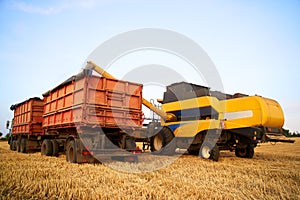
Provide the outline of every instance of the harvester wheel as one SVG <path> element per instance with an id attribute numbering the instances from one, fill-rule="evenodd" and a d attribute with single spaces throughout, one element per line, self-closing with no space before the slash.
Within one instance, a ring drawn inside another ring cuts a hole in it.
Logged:
<path id="1" fill-rule="evenodd" d="M 26 138 L 22 138 L 21 140 L 20 147 L 20 152 L 25 153 L 27 152 L 26 143 Z"/>
<path id="2" fill-rule="evenodd" d="M 51 156 L 53 152 L 53 148 L 52 143 L 50 139 L 45 139 L 42 144 L 41 149 L 41 155 Z"/>
<path id="3" fill-rule="evenodd" d="M 209 159 L 213 160 L 214 161 L 218 161 L 219 159 L 220 153 L 219 148 L 216 144 L 212 150 L 211 150 Z"/>
<path id="4" fill-rule="evenodd" d="M 161 133 L 159 133 L 153 137 L 151 143 L 151 151 L 156 151 L 160 150 L 163 146 L 163 138 Z"/>
<path id="5" fill-rule="evenodd" d="M 246 148 L 237 148 L 236 147 L 235 154 L 237 157 L 246 158 L 253 158 L 254 154 L 254 146 L 252 144 L 248 144 Z"/>
<path id="6" fill-rule="evenodd" d="M 198 144 L 191 144 L 189 148 L 188 149 L 188 153 L 192 155 L 199 155 L 200 145 Z"/>
<path id="7" fill-rule="evenodd" d="M 59 152 L 59 142 L 58 144 L 57 140 L 53 139 L 55 140 L 51 140 L 53 149 L 52 155 L 57 157 Z"/>
<path id="8" fill-rule="evenodd" d="M 247 151 L 246 158 L 253 158 L 254 154 L 254 147 L 251 143 L 249 146 L 248 144 Z"/>
<path id="9" fill-rule="evenodd" d="M 235 151 L 235 155 L 238 157 L 245 158 L 246 156 L 246 148 L 236 148 Z"/>
<path id="10" fill-rule="evenodd" d="M 72 140 L 68 142 L 67 147 L 66 156 L 66 160 L 71 163 L 76 163 L 77 160 L 76 155 L 77 157 L 76 152 L 76 148 L 74 140 Z"/>
<path id="11" fill-rule="evenodd" d="M 199 153 L 199 156 L 202 158 L 214 160 L 214 161 L 218 161 L 219 157 L 219 149 L 217 145 L 215 143 L 214 147 L 210 142 L 204 142 L 201 146 Z"/>
<path id="12" fill-rule="evenodd" d="M 176 143 L 174 139 L 174 135 L 170 129 L 166 127 L 163 127 L 158 134 L 157 134 L 151 138 L 151 151 L 154 152 L 156 153 L 154 154 L 169 155 L 173 155 L 175 152 L 176 147 Z"/>

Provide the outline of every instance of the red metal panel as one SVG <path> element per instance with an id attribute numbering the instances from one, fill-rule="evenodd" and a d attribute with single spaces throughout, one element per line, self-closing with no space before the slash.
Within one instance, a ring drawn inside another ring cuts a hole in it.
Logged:
<path id="1" fill-rule="evenodd" d="M 42 123 L 43 117 L 42 119 L 43 111 L 43 100 L 42 100 L 38 98 L 32 98 L 16 105 L 16 107 L 14 111 L 14 122 L 12 130 L 13 134 L 28 134 L 39 135 L 43 134 Z"/>
<path id="2" fill-rule="evenodd" d="M 88 108 L 87 119 L 87 123 L 90 124 L 98 124 L 102 126 L 103 127 L 125 128 L 130 127 L 134 127 L 141 126 L 142 124 L 142 113 L 140 112 L 129 112 L 126 110 L 116 109 L 112 109 L 100 107 L 96 108 L 94 107 L 90 107 Z"/>
<path id="3" fill-rule="evenodd" d="M 96 77 L 93 77 L 88 80 L 87 103 L 92 104 L 99 106 L 110 107 L 117 107 L 127 109 L 134 109 L 141 112 L 142 106 L 141 108 L 142 102 L 142 85 L 140 84 L 132 83 L 118 80 L 102 78 L 100 79 Z"/>
<path id="4" fill-rule="evenodd" d="M 54 129 L 67 126 L 72 127 L 84 125 L 107 127 L 128 127 L 128 128 L 140 126 L 142 125 L 142 85 L 140 84 L 94 76 L 82 76 L 80 77 L 72 77 L 51 91 L 44 95 L 44 118 L 43 127 L 47 129 Z"/>

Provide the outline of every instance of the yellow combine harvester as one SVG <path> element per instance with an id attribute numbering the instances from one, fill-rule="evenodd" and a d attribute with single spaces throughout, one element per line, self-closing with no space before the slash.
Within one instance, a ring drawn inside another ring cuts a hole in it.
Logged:
<path id="1" fill-rule="evenodd" d="M 177 148 L 186 149 L 191 154 L 197 154 L 203 158 L 209 158 L 216 161 L 219 159 L 219 150 L 228 150 L 235 151 L 236 157 L 252 158 L 254 154 L 254 150 L 258 142 L 278 141 L 281 142 L 295 142 L 291 140 L 285 140 L 273 138 L 272 136 L 282 136 L 283 132 L 284 116 L 280 104 L 274 100 L 258 96 L 251 96 L 240 94 L 230 95 L 215 91 L 211 91 L 208 87 L 201 86 L 184 82 L 168 85 L 163 99 L 157 101 L 161 104 L 162 110 L 157 108 L 144 98 L 142 103 L 161 117 L 160 123 L 154 122 L 150 123 L 147 128 L 144 135 L 152 135 L 143 139 L 139 138 L 141 131 L 137 131 L 136 138 L 137 141 L 143 141 L 146 145 L 151 147 L 151 151 L 155 152 L 159 154 L 170 155 L 174 154 Z M 114 77 L 92 62 L 88 62 L 87 69 L 93 69 L 105 77 L 110 78 Z"/>

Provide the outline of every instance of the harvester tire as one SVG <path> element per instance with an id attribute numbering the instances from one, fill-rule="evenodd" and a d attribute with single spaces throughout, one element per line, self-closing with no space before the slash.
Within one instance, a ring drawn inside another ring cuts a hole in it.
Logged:
<path id="1" fill-rule="evenodd" d="M 156 154 L 163 155 L 173 155 L 175 154 L 176 144 L 174 137 L 174 135 L 170 129 L 166 127 L 163 127 L 158 134 L 157 134 L 151 138 L 151 151 Z"/>
<path id="2" fill-rule="evenodd" d="M 200 145 L 198 144 L 191 144 L 187 151 L 189 151 L 187 152 L 191 155 L 199 155 Z"/>
<path id="3" fill-rule="evenodd" d="M 218 161 L 220 155 L 219 151 L 219 147 L 215 144 L 214 146 L 212 143 L 208 142 L 204 142 L 201 146 L 199 153 L 199 156 L 202 158 L 206 159 L 210 159 L 214 161 Z"/>
<path id="4" fill-rule="evenodd" d="M 246 148 L 237 148 L 236 147 L 235 152 L 236 157 L 245 158 L 246 156 Z"/>
<path id="5" fill-rule="evenodd" d="M 253 158 L 254 154 L 254 146 L 252 144 L 248 144 L 246 148 L 236 148 L 235 153 L 236 156 L 242 158 Z"/>
<path id="6" fill-rule="evenodd" d="M 20 144 L 20 152 L 25 153 L 27 152 L 26 143 L 26 138 L 22 138 Z"/>
<path id="7" fill-rule="evenodd" d="M 248 144 L 247 151 L 246 158 L 253 158 L 254 154 L 254 147 L 251 143 L 249 146 Z"/>
<path id="8" fill-rule="evenodd" d="M 72 140 L 68 142 L 67 146 L 66 157 L 66 161 L 72 163 L 76 163 L 77 159 L 76 150 L 76 146 L 74 140 Z"/>
<path id="9" fill-rule="evenodd" d="M 209 159 L 213 160 L 214 161 L 218 161 L 220 156 L 220 153 L 219 148 L 216 144 L 212 150 L 211 150 Z"/>
<path id="10" fill-rule="evenodd" d="M 51 140 L 53 149 L 52 155 L 57 157 L 59 153 L 59 142 L 58 144 L 57 140 L 53 139 L 55 140 Z"/>
<path id="11" fill-rule="evenodd" d="M 161 133 L 158 133 L 152 137 L 151 140 L 151 150 L 152 152 L 156 152 L 160 150 L 163 146 L 163 138 Z"/>
<path id="12" fill-rule="evenodd" d="M 41 149 L 41 155 L 52 156 L 53 152 L 53 148 L 52 143 L 50 139 L 45 139 L 42 144 Z"/>

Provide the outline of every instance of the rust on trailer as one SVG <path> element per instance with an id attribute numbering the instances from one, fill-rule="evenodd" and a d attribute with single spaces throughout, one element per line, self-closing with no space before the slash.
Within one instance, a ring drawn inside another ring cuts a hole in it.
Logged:
<path id="1" fill-rule="evenodd" d="M 142 84 L 96 76 L 85 71 L 70 78 L 55 88 L 44 94 L 44 103 L 43 128 L 50 130 L 54 130 L 58 128 L 65 128 L 85 126 L 108 128 L 126 128 L 130 129 L 142 126 L 143 117 L 142 110 Z"/>
<path id="2" fill-rule="evenodd" d="M 42 120 L 43 122 L 42 114 L 43 116 L 43 100 L 37 97 L 33 98 L 31 98 L 21 103 L 17 104 L 11 106 L 11 109 L 14 110 L 14 117 L 12 131 L 13 135 L 18 135 L 25 134 L 38 136 L 39 135 L 43 135 Z"/>

